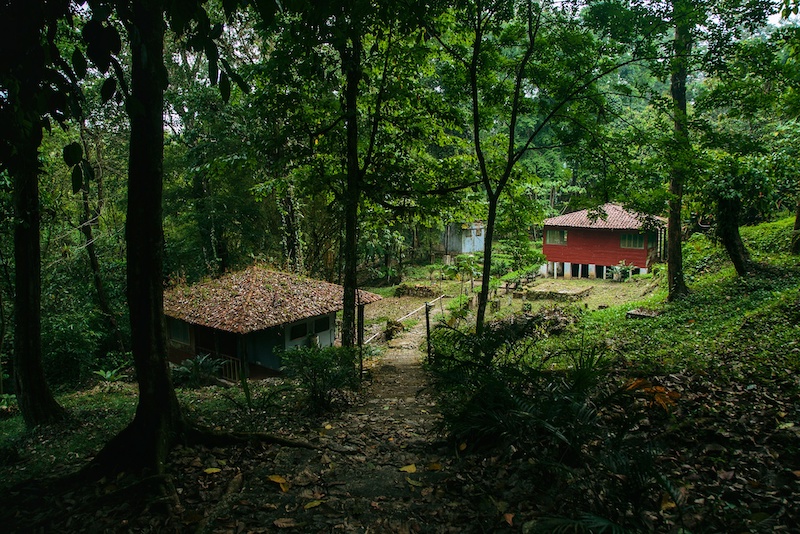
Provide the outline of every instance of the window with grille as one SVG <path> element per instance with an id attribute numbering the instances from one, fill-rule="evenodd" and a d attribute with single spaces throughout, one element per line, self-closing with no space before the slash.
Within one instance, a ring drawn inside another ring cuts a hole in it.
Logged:
<path id="1" fill-rule="evenodd" d="M 547 230 L 546 235 L 546 243 L 550 245 L 567 245 L 567 230 Z"/>
<path id="2" fill-rule="evenodd" d="M 644 235 L 640 234 L 621 234 L 621 248 L 638 249 L 644 249 Z"/>

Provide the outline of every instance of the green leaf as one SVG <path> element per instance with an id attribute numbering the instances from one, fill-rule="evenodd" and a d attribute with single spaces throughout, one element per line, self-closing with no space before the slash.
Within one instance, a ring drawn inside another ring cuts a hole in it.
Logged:
<path id="1" fill-rule="evenodd" d="M 72 169 L 71 177 L 73 194 L 76 194 L 81 191 L 83 184 L 83 174 L 80 166 L 76 165 Z"/>
<path id="2" fill-rule="evenodd" d="M 72 63 L 73 69 L 76 75 L 79 79 L 83 79 L 86 75 L 87 69 L 87 62 L 83 54 L 79 48 L 75 48 L 72 55 Z"/>
<path id="3" fill-rule="evenodd" d="M 103 33 L 103 39 L 105 44 L 107 48 L 110 53 L 115 55 L 120 53 L 122 45 L 120 36 L 117 30 L 114 26 L 105 26 Z"/>
<path id="4" fill-rule="evenodd" d="M 212 86 L 217 84 L 219 76 L 219 70 L 218 65 L 216 60 L 209 57 L 208 64 L 209 74 L 209 78 Z"/>
<path id="5" fill-rule="evenodd" d="M 116 91 L 117 83 L 115 77 L 108 77 L 104 82 L 101 88 L 101 99 L 103 104 L 107 103 L 114 95 Z"/>
<path id="6" fill-rule="evenodd" d="M 204 49 L 208 60 L 209 68 L 209 78 L 212 86 L 218 82 L 219 76 L 219 67 L 218 63 L 219 59 L 219 51 L 215 43 L 210 39 L 206 39 L 204 42 Z"/>
<path id="7" fill-rule="evenodd" d="M 224 69 L 227 74 L 239 88 L 243 93 L 250 93 L 250 87 L 241 76 L 232 69 L 230 65 L 224 58 L 220 58 Z"/>
<path id="8" fill-rule="evenodd" d="M 228 77 L 225 72 L 220 73 L 219 87 L 220 91 L 223 101 L 227 103 L 230 99 L 231 87 L 230 81 Z"/>
<path id="9" fill-rule="evenodd" d="M 81 145 L 77 142 L 73 142 L 63 147 L 63 158 L 65 162 L 69 167 L 73 167 L 79 164 L 83 156 L 83 151 Z"/>

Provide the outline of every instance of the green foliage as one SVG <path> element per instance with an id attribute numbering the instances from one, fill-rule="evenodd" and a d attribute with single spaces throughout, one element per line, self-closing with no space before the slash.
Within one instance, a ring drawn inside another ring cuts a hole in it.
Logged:
<path id="1" fill-rule="evenodd" d="M 714 372 L 717 379 L 737 381 L 752 380 L 759 382 L 784 373 L 786 369 L 797 369 L 800 364 L 796 357 L 798 346 L 797 308 L 800 274 L 795 266 L 787 266 L 776 272 L 768 269 L 746 278 L 737 278 L 731 266 L 696 275 L 689 295 L 666 306 L 659 295 L 644 302 L 599 311 L 586 315 L 583 321 L 587 332 L 599 339 L 605 339 L 629 358 L 633 359 L 644 372 Z M 643 335 L 625 317 L 625 310 L 638 306 L 659 310 L 662 314 L 646 320 L 647 335 Z"/>
<path id="2" fill-rule="evenodd" d="M 17 404 L 15 395 L 11 394 L 4 393 L 0 395 L 0 418 L 5 418 L 13 414 L 17 411 Z"/>
<path id="3" fill-rule="evenodd" d="M 469 313 L 470 304 L 473 298 L 471 295 L 461 294 L 459 296 L 452 299 L 447 303 L 447 309 L 452 320 L 458 320 L 465 319 Z"/>
<path id="4" fill-rule="evenodd" d="M 683 250 L 683 264 L 687 279 L 691 280 L 696 276 L 700 274 L 716 272 L 728 263 L 728 257 L 725 250 L 704 234 L 695 233 L 684 243 Z"/>
<path id="5" fill-rule="evenodd" d="M 564 484 L 559 496 L 583 492 L 602 493 L 604 498 L 594 501 L 579 500 L 587 509 L 575 511 L 574 517 L 537 520 L 535 531 L 591 531 L 595 528 L 642 529 L 639 512 L 648 508 L 670 485 L 655 468 L 656 451 L 642 438 L 630 435 L 629 431 L 647 417 L 665 416 L 664 405 L 648 409 L 636 399 L 645 387 L 636 382 L 629 382 L 612 373 L 618 356 L 605 345 L 584 337 L 557 352 L 542 350 L 537 343 L 563 328 L 560 317 L 551 310 L 526 323 L 508 322 L 493 325 L 483 340 L 453 329 L 437 329 L 433 338 L 434 358 L 430 365 L 435 381 L 444 427 L 458 449 L 467 451 L 508 450 L 527 459 L 528 476 L 533 481 L 546 477 L 554 484 Z M 580 476 L 591 468 L 591 479 Z"/>
<path id="6" fill-rule="evenodd" d="M 612 268 L 613 272 L 613 279 L 619 282 L 623 282 L 630 279 L 634 266 L 631 264 L 627 264 L 625 260 L 621 260 L 620 263 Z"/>
<path id="7" fill-rule="evenodd" d="M 283 369 L 288 376 L 297 380 L 306 393 L 306 406 L 312 413 L 322 413 L 331 409 L 338 393 L 346 389 L 355 390 L 359 385 L 357 350 L 341 347 L 299 347 L 282 354 Z"/>
<path id="8" fill-rule="evenodd" d="M 767 223 L 763 223 L 757 226 L 745 226 L 740 229 L 742 239 L 746 246 L 754 252 L 759 252 L 765 254 L 785 254 L 790 252 L 794 227 L 794 217 L 787 217 L 776 221 Z"/>
<path id="9" fill-rule="evenodd" d="M 522 239 L 510 240 L 501 240 L 496 248 L 495 256 L 506 256 L 510 258 L 510 268 L 504 272 L 498 272 L 499 276 L 512 270 L 515 271 L 531 269 L 537 270 L 546 260 L 541 251 L 541 247 L 536 247 L 529 237 L 527 235 Z M 493 258 L 493 270 L 494 266 L 495 258 Z"/>
<path id="10" fill-rule="evenodd" d="M 197 388 L 216 383 L 223 365 L 224 361 L 220 359 L 214 358 L 207 354 L 200 354 L 192 358 L 184 360 L 181 364 L 174 367 L 172 371 L 173 384 L 179 387 Z"/>
<path id="11" fill-rule="evenodd" d="M 115 382 L 123 380 L 129 376 L 122 372 L 123 367 L 116 367 L 118 368 L 107 370 L 95 370 L 93 373 L 101 378 L 102 381 L 108 383 Z"/>
<path id="12" fill-rule="evenodd" d="M 455 330 L 440 330 L 432 340 L 434 352 L 434 370 L 445 425 L 454 440 L 474 448 L 489 448 L 511 444 L 558 458 L 568 454 L 576 458 L 585 444 L 599 435 L 596 408 L 609 398 L 608 385 L 603 383 L 611 358 L 605 347 L 584 345 L 557 353 L 541 353 L 534 348 L 534 338 L 547 335 L 547 328 L 540 322 L 531 322 L 521 331 L 516 323 L 510 322 L 502 328 L 496 328 L 483 339 L 479 340 Z"/>

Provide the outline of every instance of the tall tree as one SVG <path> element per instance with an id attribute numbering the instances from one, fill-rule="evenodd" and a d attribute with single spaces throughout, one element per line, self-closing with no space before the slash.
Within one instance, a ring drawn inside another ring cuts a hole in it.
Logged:
<path id="1" fill-rule="evenodd" d="M 603 97 L 597 90 L 596 81 L 622 65 L 609 59 L 619 53 L 611 39 L 604 43 L 582 24 L 574 7 L 532 2 L 514 2 L 503 0 L 472 0 L 458 3 L 446 16 L 430 26 L 431 33 L 452 60 L 442 71 L 451 71 L 443 90 L 466 97 L 469 121 L 465 127 L 475 159 L 475 173 L 480 179 L 488 207 L 483 264 L 483 275 L 476 320 L 476 332 L 480 335 L 483 331 L 488 298 L 494 234 L 499 204 L 509 184 L 519 173 L 518 164 L 533 151 L 544 151 L 570 145 L 601 116 Z"/>
<path id="2" fill-rule="evenodd" d="M 655 167 L 666 169 L 668 197 L 668 225 L 667 252 L 669 300 L 679 298 L 688 292 L 683 273 L 682 242 L 684 191 L 690 178 L 697 175 L 697 161 L 692 140 L 692 100 L 687 89 L 687 82 L 693 72 L 710 69 L 721 61 L 725 53 L 744 31 L 752 30 L 763 24 L 770 7 L 770 1 L 735 1 L 723 4 L 707 0 L 667 0 L 663 1 L 621 3 L 632 7 L 631 12 L 640 14 L 648 26 L 639 26 L 639 33 L 661 50 L 650 63 L 650 67 L 656 77 L 668 83 L 666 103 L 657 84 L 642 93 L 650 96 L 651 103 L 669 119 L 669 138 L 652 148 L 661 156 L 662 162 Z M 629 31 L 612 20 L 609 25 L 615 35 L 624 35 Z"/>
<path id="3" fill-rule="evenodd" d="M 168 82 L 163 57 L 166 17 L 175 33 L 191 32 L 198 50 L 205 50 L 213 60 L 208 70 L 213 71 L 212 84 L 221 80 L 213 38 L 215 34 L 201 1 L 187 0 L 166 6 L 158 0 L 134 0 L 128 9 L 117 5 L 117 15 L 126 27 L 131 51 L 131 86 L 127 108 L 130 119 L 130 140 L 128 178 L 128 209 L 126 222 L 128 301 L 130 312 L 132 350 L 139 389 L 139 400 L 133 421 L 111 440 L 95 458 L 91 468 L 103 470 L 127 470 L 161 473 L 166 455 L 176 441 L 204 435 L 186 421 L 178 403 L 170 378 L 166 357 L 167 353 L 163 299 L 163 223 L 162 218 L 164 93 Z M 114 30 L 99 14 L 108 11 L 98 10 L 83 31 L 90 45 L 103 48 L 93 59 L 105 71 L 112 60 L 118 38 L 108 37 Z"/>
<path id="4" fill-rule="evenodd" d="M 691 171 L 692 158 L 689 137 L 686 85 L 689 71 L 689 63 L 694 39 L 692 31 L 696 23 L 694 19 L 696 12 L 691 0 L 672 0 L 672 22 L 674 26 L 674 37 L 670 65 L 670 93 L 672 105 L 673 135 L 669 175 L 669 201 L 667 237 L 668 295 L 670 301 L 688 294 L 683 271 L 682 246 L 682 205 L 684 184 Z"/>
<path id="5" fill-rule="evenodd" d="M 412 194 L 415 173 L 410 172 L 428 136 L 435 137 L 431 130 L 434 123 L 429 109 L 412 109 L 409 104 L 427 101 L 416 90 L 420 83 L 413 79 L 412 68 L 418 73 L 426 68 L 418 62 L 424 46 L 408 37 L 415 32 L 412 15 L 418 3 L 387 2 L 382 4 L 360 0 L 352 3 L 328 2 L 286 2 L 287 15 L 280 20 L 286 40 L 280 44 L 295 52 L 291 62 L 284 70 L 305 86 L 299 88 L 292 79 L 287 80 L 292 96 L 313 94 L 316 110 L 297 118 L 318 120 L 316 124 L 309 123 L 298 145 L 306 147 L 302 162 L 326 173 L 325 179 L 335 193 L 341 213 L 343 239 L 340 250 L 344 291 L 342 330 L 342 344 L 352 345 L 356 338 L 357 285 L 359 217 L 364 200 L 368 197 L 377 204 L 388 206 L 399 196 Z M 281 47 L 273 55 L 281 54 Z"/>
<path id="6" fill-rule="evenodd" d="M 38 184 L 39 174 L 39 149 L 42 139 L 42 129 L 49 126 L 48 116 L 61 121 L 69 114 L 68 99 L 75 96 L 72 85 L 54 69 L 62 61 L 56 43 L 58 22 L 69 16 L 69 4 L 60 2 L 3 2 L 0 8 L 0 36 L 3 53 L 0 62 L 0 115 L 2 124 L 0 170 L 7 170 L 13 179 L 14 213 L 15 303 L 14 372 L 17 399 L 26 425 L 30 427 L 63 419 L 66 413 L 55 400 L 47 384 L 42 366 L 40 224 Z"/>

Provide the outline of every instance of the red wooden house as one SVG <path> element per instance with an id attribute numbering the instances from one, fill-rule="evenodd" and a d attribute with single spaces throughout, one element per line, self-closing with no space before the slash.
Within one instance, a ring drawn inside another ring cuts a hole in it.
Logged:
<path id="1" fill-rule="evenodd" d="M 663 218 L 632 213 L 615 204 L 606 204 L 595 210 L 582 210 L 544 220 L 543 252 L 548 262 L 542 268 L 542 274 L 552 277 L 577 278 L 610 278 L 613 274 L 613 268 L 622 262 L 633 267 L 633 274 L 646 273 L 653 262 L 659 260 L 662 255 L 666 224 Z"/>

